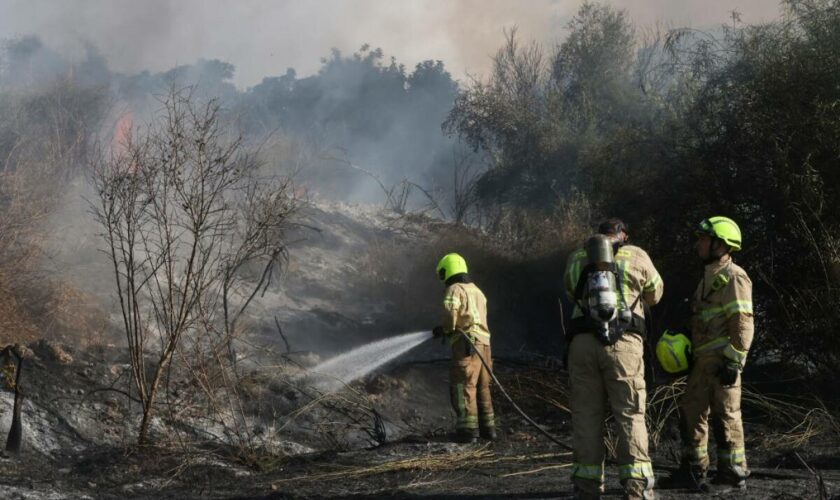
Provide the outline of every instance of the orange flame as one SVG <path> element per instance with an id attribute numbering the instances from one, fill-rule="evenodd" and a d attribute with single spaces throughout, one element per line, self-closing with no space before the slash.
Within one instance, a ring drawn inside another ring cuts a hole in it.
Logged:
<path id="1" fill-rule="evenodd" d="M 115 158 L 128 154 L 132 138 L 133 124 L 133 113 L 130 110 L 119 117 L 114 128 L 111 144 L 111 151 Z M 127 169 L 127 173 L 134 173 L 138 167 L 133 161 Z"/>

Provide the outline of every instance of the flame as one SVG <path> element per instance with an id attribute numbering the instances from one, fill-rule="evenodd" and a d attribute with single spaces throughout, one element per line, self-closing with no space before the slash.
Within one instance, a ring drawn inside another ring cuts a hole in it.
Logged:
<path id="1" fill-rule="evenodd" d="M 129 153 L 132 140 L 133 122 L 133 112 L 129 111 L 120 116 L 115 125 L 111 143 L 111 151 L 114 158 L 118 158 Z M 127 173 L 134 173 L 137 169 L 136 163 L 131 162 L 127 169 Z"/>

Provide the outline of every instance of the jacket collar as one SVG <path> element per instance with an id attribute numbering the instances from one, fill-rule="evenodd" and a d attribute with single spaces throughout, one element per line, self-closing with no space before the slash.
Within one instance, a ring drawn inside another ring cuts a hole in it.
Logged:
<path id="1" fill-rule="evenodd" d="M 728 266 L 732 262 L 732 258 L 730 254 L 726 254 L 719 259 L 706 265 L 705 267 L 706 275 L 715 275 Z"/>
<path id="2" fill-rule="evenodd" d="M 471 279 L 467 273 L 461 273 L 452 276 L 445 281 L 445 286 L 448 287 L 456 283 L 472 283 Z"/>

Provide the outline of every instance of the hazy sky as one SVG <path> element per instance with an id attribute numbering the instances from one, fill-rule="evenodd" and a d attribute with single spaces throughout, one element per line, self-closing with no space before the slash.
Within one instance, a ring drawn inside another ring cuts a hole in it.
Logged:
<path id="1" fill-rule="evenodd" d="M 328 55 L 332 46 L 350 54 L 366 43 L 379 47 L 409 67 L 424 59 L 442 59 L 455 78 L 462 79 L 466 73 L 483 74 L 489 68 L 489 58 L 503 41 L 503 29 L 517 24 L 522 35 L 550 45 L 563 38 L 567 22 L 581 4 L 578 0 L 165 0 L 0 0 L 0 38 L 37 33 L 49 46 L 69 54 L 77 54 L 85 41 L 96 44 L 116 71 L 132 72 L 144 69 L 160 71 L 204 57 L 221 59 L 233 63 L 237 69 L 236 82 L 241 88 L 256 84 L 265 76 L 281 74 L 293 66 L 301 76 L 317 71 L 321 58 Z M 612 0 L 604 2 L 626 9 L 637 26 L 648 29 L 658 23 L 665 26 L 714 27 L 729 21 L 732 9 L 739 11 L 745 23 L 767 21 L 779 16 L 779 0 Z"/>

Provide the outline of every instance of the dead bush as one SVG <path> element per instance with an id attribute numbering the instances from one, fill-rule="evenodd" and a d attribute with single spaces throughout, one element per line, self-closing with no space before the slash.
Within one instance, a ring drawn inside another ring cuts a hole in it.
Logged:
<path id="1" fill-rule="evenodd" d="M 63 79 L 25 90 L 0 90 L 0 319 L 0 342 L 27 342 L 54 330 L 57 324 L 72 323 L 71 329 L 88 332 L 91 325 L 82 323 L 69 295 L 71 287 L 54 279 L 42 270 L 44 243 L 49 236 L 46 232 L 48 217 L 59 208 L 65 182 L 80 174 L 85 163 L 93 134 L 102 118 L 108 95 L 103 89 L 79 86 L 71 80 Z M 101 313 L 90 303 L 81 307 L 88 311 L 95 325 Z M 62 306 L 46 315 L 44 309 L 48 303 Z"/>
<path id="2" fill-rule="evenodd" d="M 290 178 L 261 179 L 257 152 L 245 147 L 242 138 L 224 125 L 220 106 L 215 100 L 200 104 L 192 97 L 192 89 L 172 90 L 162 100 L 163 111 L 146 130 L 130 130 L 120 150 L 100 153 L 93 162 L 93 182 L 98 196 L 92 209 L 101 227 L 108 257 L 113 265 L 115 284 L 131 366 L 131 387 L 144 407 L 138 433 L 138 444 L 147 444 L 152 417 L 161 402 L 166 400 L 168 416 L 177 423 L 180 414 L 200 403 L 204 410 L 219 416 L 240 444 L 247 444 L 249 431 L 238 389 L 239 378 L 235 342 L 247 328 L 244 313 L 286 259 L 287 251 L 285 238 L 298 204 Z M 180 395 L 166 388 L 171 381 L 184 377 L 191 382 L 183 388 L 198 387 L 199 398 L 192 390 Z"/>

